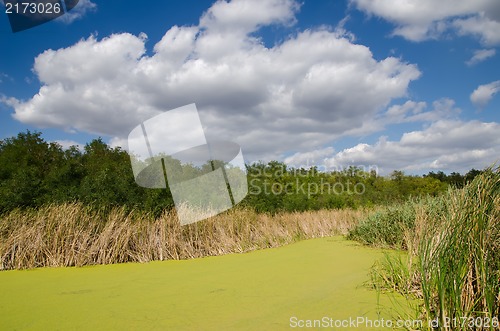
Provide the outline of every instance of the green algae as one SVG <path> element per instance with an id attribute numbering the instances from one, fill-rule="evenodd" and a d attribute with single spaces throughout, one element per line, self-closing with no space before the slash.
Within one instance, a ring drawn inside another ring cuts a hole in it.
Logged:
<path id="1" fill-rule="evenodd" d="M 340 321 L 362 317 L 372 321 L 394 317 L 388 310 L 394 303 L 394 297 L 385 294 L 381 295 L 363 285 L 368 279 L 369 269 L 377 259 L 382 258 L 382 251 L 365 247 L 339 237 L 331 237 L 304 241 L 283 247 L 246 253 L 181 261 L 166 261 L 141 264 L 136 263 L 76 268 L 45 268 L 30 270 L 0 272 L 0 330 L 290 330 L 292 321 L 329 318 Z M 379 329 L 358 325 L 360 329 Z"/>

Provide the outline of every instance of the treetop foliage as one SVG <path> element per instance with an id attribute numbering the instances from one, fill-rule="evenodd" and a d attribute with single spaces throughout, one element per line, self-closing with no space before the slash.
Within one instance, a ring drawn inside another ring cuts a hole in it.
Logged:
<path id="1" fill-rule="evenodd" d="M 147 189 L 139 186 L 135 182 L 128 153 L 120 148 L 111 148 L 101 138 L 93 140 L 84 147 L 83 151 L 74 146 L 64 150 L 58 143 L 47 142 L 41 137 L 41 133 L 28 131 L 0 141 L 0 214 L 18 208 L 36 208 L 43 205 L 79 201 L 94 207 L 107 209 L 118 206 L 150 212 L 157 215 L 175 205 L 169 189 Z M 461 187 L 482 171 L 473 169 L 464 175 L 454 172 L 448 175 L 440 171 L 422 176 L 409 176 L 400 171 L 395 171 L 388 177 L 379 176 L 375 171 L 352 166 L 341 170 L 326 172 L 315 167 L 305 168 L 292 168 L 281 162 L 272 161 L 267 163 L 261 162 L 247 165 L 249 195 L 240 203 L 263 212 L 295 211 L 336 208 L 368 206 L 406 200 L 410 196 L 438 195 L 445 191 L 449 185 Z M 189 174 L 205 173 L 212 169 L 208 163 L 200 167 L 185 164 L 181 170 Z M 220 166 L 215 160 L 212 165 Z"/>

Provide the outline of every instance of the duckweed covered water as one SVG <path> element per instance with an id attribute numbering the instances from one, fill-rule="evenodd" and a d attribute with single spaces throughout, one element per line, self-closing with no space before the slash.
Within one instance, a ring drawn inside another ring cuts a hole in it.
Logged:
<path id="1" fill-rule="evenodd" d="M 168 261 L 139 264 L 135 263 L 77 268 L 47 268 L 31 270 L 0 272 L 0 330 L 290 330 L 318 319 L 331 318 L 334 323 L 360 317 L 373 321 L 395 317 L 388 309 L 394 305 L 394 299 L 385 294 L 380 296 L 363 285 L 368 279 L 369 269 L 377 259 L 382 257 L 382 251 L 364 247 L 339 237 L 303 241 L 284 247 L 247 253 L 180 261 Z M 364 323 L 356 329 L 380 330 L 380 327 L 367 328 Z"/>

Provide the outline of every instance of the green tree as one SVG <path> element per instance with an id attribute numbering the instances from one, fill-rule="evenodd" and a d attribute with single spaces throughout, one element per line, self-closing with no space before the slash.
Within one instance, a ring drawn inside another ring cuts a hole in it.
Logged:
<path id="1" fill-rule="evenodd" d="M 43 140 L 40 132 L 28 132 L 18 134 L 17 137 L 10 138 L 0 141 L 0 211 L 10 210 L 17 207 L 36 207 L 48 201 L 47 195 L 52 191 L 47 182 L 58 170 L 62 163 L 64 158 L 64 154 L 60 146 L 54 143 L 48 143 Z"/>

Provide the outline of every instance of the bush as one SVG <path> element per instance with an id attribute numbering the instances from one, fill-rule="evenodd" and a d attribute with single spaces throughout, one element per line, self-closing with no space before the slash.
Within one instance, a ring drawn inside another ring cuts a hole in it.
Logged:
<path id="1" fill-rule="evenodd" d="M 415 213 L 414 202 L 410 201 L 400 205 L 387 207 L 372 214 L 362 221 L 353 229 L 348 233 L 348 239 L 355 240 L 370 245 L 381 247 L 387 247 L 401 249 L 407 247 L 405 240 L 405 231 L 413 229 L 415 224 Z"/>

